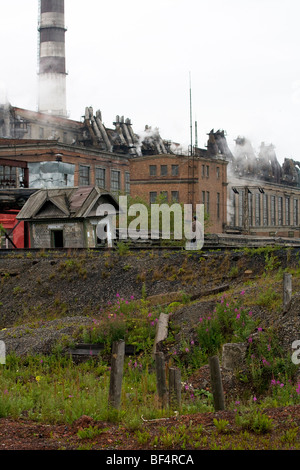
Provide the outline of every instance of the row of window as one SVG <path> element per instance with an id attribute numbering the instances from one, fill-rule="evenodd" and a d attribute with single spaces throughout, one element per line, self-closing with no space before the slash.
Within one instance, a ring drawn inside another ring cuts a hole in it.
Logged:
<path id="1" fill-rule="evenodd" d="M 158 194 L 159 193 L 155 191 L 151 191 L 153 192 L 150 192 L 150 203 L 153 204 L 158 202 L 159 194 L 162 202 L 169 202 L 169 198 L 168 191 L 162 191 Z M 175 203 L 179 202 L 179 191 L 171 191 L 171 203 Z"/>
<path id="2" fill-rule="evenodd" d="M 210 212 L 210 192 L 208 191 L 202 191 L 202 198 L 201 203 L 204 205 L 206 213 L 209 214 Z M 217 219 L 220 219 L 221 213 L 221 195 L 218 191 L 216 194 L 216 213 Z"/>
<path id="3" fill-rule="evenodd" d="M 160 174 L 158 175 L 158 170 L 157 165 L 149 165 L 149 172 L 150 176 L 164 176 L 168 176 L 168 165 L 160 165 Z M 202 178 L 209 178 L 210 172 L 210 166 L 208 165 L 202 165 L 202 169 L 201 172 Z M 177 164 L 172 164 L 170 170 L 171 168 L 171 172 L 170 175 L 173 176 L 179 176 L 179 165 Z M 220 177 L 220 167 L 216 167 L 216 176 L 218 180 Z"/>
<path id="4" fill-rule="evenodd" d="M 289 196 L 279 196 L 255 193 L 257 194 L 248 194 L 248 208 L 249 226 L 272 226 L 279 225 L 277 226 L 289 225 L 298 226 L 299 222 L 299 203 L 297 198 L 293 198 Z M 240 193 L 238 199 L 238 222 L 239 226 L 243 226 L 243 220 L 245 216 L 245 197 L 244 193 Z M 235 203 L 235 198 L 233 199 L 234 205 L 234 213 L 232 217 L 232 225 L 234 225 L 236 212 Z"/>
<path id="5" fill-rule="evenodd" d="M 172 164 L 171 167 L 171 176 L 179 176 L 179 165 L 175 164 Z M 157 165 L 150 165 L 149 168 L 149 172 L 150 176 L 158 176 L 157 167 Z M 160 176 L 168 176 L 168 165 L 160 165 Z"/>
<path id="6" fill-rule="evenodd" d="M 0 189 L 12 188 L 23 187 L 24 185 L 24 169 L 10 166 L 6 166 L 0 165 Z"/>
<path id="7" fill-rule="evenodd" d="M 202 191 L 202 198 L 201 202 L 204 206 L 205 207 L 205 211 L 209 214 L 210 210 L 210 192 L 208 191 Z M 219 220 L 221 214 L 220 210 L 221 206 L 221 197 L 220 193 L 217 193 L 216 202 L 216 215 Z M 171 199 L 170 203 L 174 203 L 179 202 L 179 191 L 171 191 L 170 193 Z M 158 192 L 154 191 L 153 191 L 151 192 L 150 193 L 150 203 L 157 203 L 158 199 Z M 163 201 L 168 202 L 168 191 L 161 191 L 160 196 Z"/>
<path id="8" fill-rule="evenodd" d="M 110 191 L 115 192 L 121 192 L 121 172 L 118 170 L 110 170 Z M 107 188 L 107 173 L 105 168 L 95 168 L 95 185 L 101 188 Z M 91 184 L 90 171 L 90 167 L 81 165 L 79 168 L 79 186 L 87 186 Z M 130 173 L 125 171 L 125 191 L 128 195 L 130 192 Z"/>
<path id="9" fill-rule="evenodd" d="M 204 165 L 204 163 L 201 167 L 201 174 L 202 178 L 209 178 L 210 174 L 210 166 L 208 165 Z M 216 178 L 219 179 L 220 179 L 220 168 L 218 165 L 216 168 Z"/>

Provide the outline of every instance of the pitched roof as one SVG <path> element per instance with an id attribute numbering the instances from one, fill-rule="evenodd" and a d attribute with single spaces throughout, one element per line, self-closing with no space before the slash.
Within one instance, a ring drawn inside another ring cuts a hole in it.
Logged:
<path id="1" fill-rule="evenodd" d="M 78 187 L 55 189 L 42 189 L 35 192 L 27 201 L 17 216 L 17 220 L 38 220 L 58 218 L 66 218 L 70 219 L 83 218 L 96 215 L 95 207 L 103 203 L 110 204 L 118 211 L 119 205 L 115 197 L 111 194 L 107 192 L 103 192 L 97 187 L 85 186 L 87 187 Z"/>

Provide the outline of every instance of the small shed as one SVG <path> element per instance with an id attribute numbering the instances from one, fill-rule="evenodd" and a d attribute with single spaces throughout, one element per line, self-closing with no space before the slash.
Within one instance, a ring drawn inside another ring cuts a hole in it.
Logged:
<path id="1" fill-rule="evenodd" d="M 106 218 L 108 214 L 99 215 L 99 208 L 102 204 L 111 209 L 110 215 L 116 215 L 119 211 L 119 204 L 116 198 L 111 194 L 96 187 L 86 186 L 88 187 L 79 187 L 55 189 L 42 189 L 34 193 L 27 201 L 19 213 L 17 219 L 29 222 L 31 247 L 36 248 L 93 248 L 103 245 L 107 242 L 107 238 L 99 239 L 97 235 L 97 225 Z"/>

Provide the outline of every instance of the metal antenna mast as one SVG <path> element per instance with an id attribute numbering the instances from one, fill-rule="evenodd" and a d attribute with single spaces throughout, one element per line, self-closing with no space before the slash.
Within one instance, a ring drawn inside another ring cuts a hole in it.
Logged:
<path id="1" fill-rule="evenodd" d="M 193 138 L 193 133 L 192 112 L 192 98 L 191 77 L 191 72 L 190 74 L 190 84 L 189 88 L 190 100 L 190 150 L 188 153 L 188 189 L 189 203 L 191 203 L 194 210 L 194 168 L 195 170 L 194 163 Z"/>
<path id="2" fill-rule="evenodd" d="M 192 97 L 191 80 L 191 73 L 189 74 L 190 88 L 189 86 L 190 94 L 190 138 L 191 152 L 191 156 L 193 153 L 193 133 L 192 126 Z"/>

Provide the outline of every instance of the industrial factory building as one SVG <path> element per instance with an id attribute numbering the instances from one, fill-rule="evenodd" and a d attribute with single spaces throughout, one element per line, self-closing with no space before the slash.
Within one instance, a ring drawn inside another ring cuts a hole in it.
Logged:
<path id="1" fill-rule="evenodd" d="M 117 115 L 111 127 L 104 126 L 100 109 L 95 112 L 92 107 L 86 107 L 80 119 L 76 121 L 68 118 L 66 100 L 66 77 L 64 0 L 40 0 L 38 55 L 39 65 L 38 110 L 32 111 L 13 106 L 9 103 L 0 103 L 0 224 L 5 231 L 0 238 L 3 247 L 23 248 L 34 244 L 34 240 L 30 241 L 28 220 L 17 219 L 18 213 L 30 196 L 38 190 L 71 190 L 75 188 L 98 188 L 113 197 L 122 194 L 142 198 L 147 204 L 159 201 L 178 202 L 182 204 L 203 204 L 208 218 L 206 233 L 250 234 L 260 236 L 299 237 L 300 163 L 288 158 L 280 165 L 272 145 L 262 145 L 257 156 L 247 139 L 238 136 L 234 151 L 230 152 L 224 130 L 209 131 L 205 150 L 191 144 L 188 151 L 183 152 L 179 144 L 162 139 L 158 129 L 146 125 L 141 135 L 134 132 L 131 119 Z"/>
<path id="2" fill-rule="evenodd" d="M 266 145 L 262 142 L 258 155 L 255 154 L 250 142 L 243 138 L 237 138 L 235 156 L 231 157 L 228 168 L 228 225 L 225 229 L 232 233 L 241 233 L 261 236 L 300 237 L 299 223 L 300 187 L 300 163 L 286 158 L 281 166 L 278 161 L 273 145 Z"/>
<path id="3" fill-rule="evenodd" d="M 206 231 L 213 233 L 222 233 L 226 224 L 227 216 L 227 165 L 226 154 L 222 148 L 214 148 L 210 144 L 215 134 L 212 130 L 209 135 L 207 149 L 194 148 L 190 156 L 173 154 L 159 155 L 151 155 L 130 159 L 130 175 L 131 193 L 143 199 L 149 203 L 162 202 L 186 204 L 192 204 L 195 210 L 197 204 L 204 204 L 205 211 L 208 221 Z"/>

